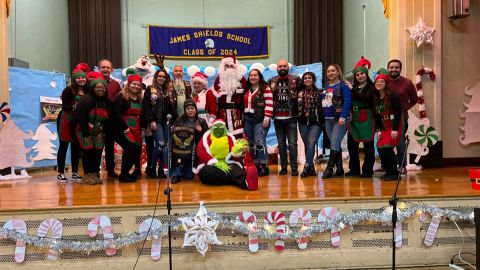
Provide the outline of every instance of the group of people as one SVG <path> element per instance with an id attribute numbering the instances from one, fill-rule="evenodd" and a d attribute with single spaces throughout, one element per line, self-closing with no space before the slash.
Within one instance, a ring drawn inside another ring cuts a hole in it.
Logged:
<path id="1" fill-rule="evenodd" d="M 150 85 L 146 86 L 139 75 L 130 74 L 122 89 L 118 82 L 110 78 L 112 63 L 104 58 L 98 62 L 99 72 L 91 71 L 85 63 L 78 64 L 72 73 L 72 83 L 62 92 L 62 111 L 58 119 L 60 142 L 58 153 L 58 181 L 67 181 L 64 171 L 67 147 L 71 143 L 72 180 L 92 184 L 101 183 L 99 176 L 101 155 L 104 148 L 107 173 L 108 177 L 116 177 L 123 182 L 133 182 L 141 175 L 140 160 L 142 145 L 145 140 L 147 156 L 147 168 L 145 172 L 151 178 L 165 177 L 164 168 L 169 167 L 172 184 L 184 179 L 192 179 L 197 173 L 201 182 L 213 185 L 231 184 L 252 190 L 258 187 L 258 176 L 269 176 L 266 137 L 272 120 L 275 127 L 280 159 L 280 175 L 287 175 L 289 162 L 292 176 L 298 176 L 297 153 L 297 126 L 305 146 L 306 160 L 301 177 L 315 176 L 314 149 L 321 133 L 325 130 L 330 141 L 330 154 L 323 178 L 344 177 L 340 144 L 347 132 L 350 157 L 348 176 L 372 177 L 374 161 L 374 137 L 377 133 L 377 146 L 386 174 L 384 179 L 395 179 L 402 168 L 398 166 L 393 148 L 397 147 L 398 160 L 403 156 L 404 148 L 407 110 L 418 101 L 413 83 L 400 75 L 402 66 L 399 60 L 390 60 L 386 69 L 379 71 L 373 82 L 369 75 L 370 62 L 362 57 L 355 67 L 353 85 L 344 80 L 341 68 L 337 64 L 328 65 L 326 72 L 327 81 L 322 90 L 316 87 L 316 75 L 307 71 L 300 77 L 290 74 L 288 61 L 280 60 L 277 64 L 278 75 L 266 81 L 259 69 L 251 69 L 246 77 L 234 55 L 222 59 L 218 71 L 218 75 L 212 87 L 208 87 L 207 76 L 201 72 L 194 74 L 190 81 L 184 81 L 183 66 L 173 66 L 172 79 L 161 64 Z M 114 170 L 114 141 L 123 148 L 121 171 L 118 176 Z M 358 151 L 360 141 L 364 144 L 365 160 L 361 171 Z M 78 174 L 79 156 L 83 157 L 84 177 Z"/>

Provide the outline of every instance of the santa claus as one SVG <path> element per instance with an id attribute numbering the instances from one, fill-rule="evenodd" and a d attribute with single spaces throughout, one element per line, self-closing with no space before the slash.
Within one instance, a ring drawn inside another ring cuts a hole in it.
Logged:
<path id="1" fill-rule="evenodd" d="M 208 89 L 208 82 L 207 77 L 203 72 L 198 72 L 193 75 L 191 80 L 194 90 L 192 95 L 197 107 L 197 111 L 198 117 L 204 119 L 207 123 L 210 128 L 213 122 L 216 118 L 217 108 L 216 98 L 214 94 L 212 89 Z"/>
<path id="2" fill-rule="evenodd" d="M 203 183 L 213 185 L 236 185 L 249 190 L 258 190 L 258 174 L 255 166 L 251 160 L 247 160 L 245 165 L 243 161 L 248 149 L 248 142 L 244 139 L 237 140 L 229 133 L 223 120 L 216 119 L 209 131 L 205 132 L 197 147 L 198 166 L 193 172 L 198 173 L 200 181 Z"/>
<path id="3" fill-rule="evenodd" d="M 242 138 L 244 131 L 243 132 L 242 116 L 243 92 L 246 86 L 246 80 L 243 75 L 245 73 L 240 66 L 235 56 L 228 56 L 223 58 L 219 66 L 218 71 L 219 74 L 215 80 L 214 87 L 215 94 L 218 98 L 218 103 L 217 118 L 223 119 L 226 123 L 228 131 L 237 138 Z"/>

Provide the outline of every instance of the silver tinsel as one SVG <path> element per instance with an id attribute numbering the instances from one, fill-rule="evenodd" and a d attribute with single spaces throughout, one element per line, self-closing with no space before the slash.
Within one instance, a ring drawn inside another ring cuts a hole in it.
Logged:
<path id="1" fill-rule="evenodd" d="M 249 226 L 241 222 L 237 219 L 230 219 L 214 212 L 207 212 L 213 221 L 218 221 L 222 228 L 232 230 L 232 234 L 237 233 L 245 235 L 249 234 L 265 239 L 275 239 L 279 238 L 287 240 L 298 240 L 304 235 L 311 237 L 317 233 L 321 233 L 332 230 L 344 230 L 347 226 L 352 230 L 354 225 L 364 222 L 375 222 L 387 225 L 391 223 L 391 207 L 389 206 L 374 211 L 364 210 L 348 214 L 340 213 L 334 218 L 322 223 L 313 222 L 311 226 L 302 230 L 302 225 L 287 226 L 284 234 L 275 233 L 270 226 L 258 226 L 257 232 L 251 232 Z M 139 233 L 135 232 L 113 239 L 85 241 L 65 240 L 20 233 L 14 230 L 0 229 L 0 237 L 8 238 L 14 241 L 22 241 L 30 245 L 43 248 L 51 248 L 60 252 L 66 250 L 83 252 L 88 253 L 95 251 L 104 250 L 109 247 L 113 247 L 120 248 L 138 243 L 153 237 L 164 236 L 168 233 L 168 224 L 162 224 L 162 227 L 152 230 L 148 233 Z M 473 212 L 466 214 L 458 211 L 440 208 L 438 206 L 409 203 L 408 207 L 405 203 L 399 203 L 400 206 L 397 211 L 398 215 L 398 221 L 402 222 L 416 214 L 422 212 L 432 215 L 438 215 L 456 221 L 461 220 L 465 220 L 473 222 Z M 172 231 L 183 231 L 180 221 L 174 221 L 172 224 Z M 186 218 L 195 216 L 195 212 L 178 218 Z"/>

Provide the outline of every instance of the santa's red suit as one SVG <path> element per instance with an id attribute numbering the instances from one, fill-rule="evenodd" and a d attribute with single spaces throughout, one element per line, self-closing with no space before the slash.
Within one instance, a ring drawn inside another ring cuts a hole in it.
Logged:
<path id="1" fill-rule="evenodd" d="M 225 71 L 225 64 L 231 64 L 235 66 L 234 68 L 239 74 L 241 73 L 240 68 L 237 64 L 235 57 L 225 57 L 219 67 L 219 73 L 214 83 L 214 89 L 215 95 L 218 99 L 217 118 L 223 119 L 226 123 L 228 131 L 233 134 L 237 138 L 241 138 L 244 132 L 242 120 L 243 118 L 243 94 L 247 81 L 243 76 L 239 75 L 236 83 L 235 89 L 222 89 L 222 75 L 221 73 Z"/>
<path id="2" fill-rule="evenodd" d="M 204 119 L 207 123 L 210 128 L 213 122 L 216 118 L 217 110 L 217 104 L 216 97 L 212 89 L 207 89 L 208 83 L 206 75 L 201 72 L 198 72 L 193 75 L 192 80 L 192 84 L 194 84 L 195 91 L 192 91 L 192 97 L 196 104 L 198 117 Z M 195 82 L 199 82 L 202 86 L 203 90 L 197 93 L 197 90 L 195 86 Z"/>

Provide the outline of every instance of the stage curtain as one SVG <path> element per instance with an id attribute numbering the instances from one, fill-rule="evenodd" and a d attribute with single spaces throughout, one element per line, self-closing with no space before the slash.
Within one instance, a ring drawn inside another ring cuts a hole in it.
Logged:
<path id="1" fill-rule="evenodd" d="M 330 0 L 294 0 L 294 63 L 298 65 L 318 62 L 322 62 L 324 66 L 335 63 L 343 66 L 343 1 L 339 0 L 332 1 Z"/>
<path id="2" fill-rule="evenodd" d="M 72 68 L 79 62 L 85 62 L 92 66 L 97 64 L 98 59 L 107 58 L 111 60 L 114 67 L 122 67 L 122 61 L 121 24 L 121 15 L 120 0 L 68 0 L 70 40 L 70 57 Z"/>

